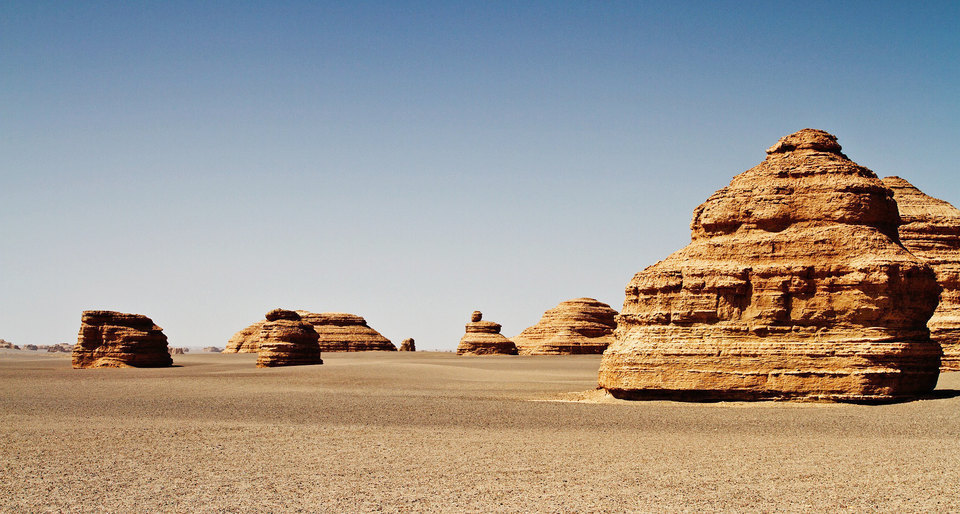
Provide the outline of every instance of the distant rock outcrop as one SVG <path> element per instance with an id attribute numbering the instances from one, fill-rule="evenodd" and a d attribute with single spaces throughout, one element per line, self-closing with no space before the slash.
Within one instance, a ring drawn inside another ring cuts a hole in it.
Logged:
<path id="1" fill-rule="evenodd" d="M 38 346 L 33 344 L 28 344 L 24 345 L 23 349 L 29 351 L 36 351 L 38 350 Z"/>
<path id="2" fill-rule="evenodd" d="M 257 367 L 268 367 L 322 364 L 320 348 L 317 342 L 318 336 L 312 325 L 301 320 L 300 315 L 293 311 L 281 309 L 274 309 L 266 314 L 266 320 L 261 327 L 259 334 Z"/>
<path id="3" fill-rule="evenodd" d="M 316 313 L 303 310 L 296 310 L 302 320 L 313 325 L 319 337 L 318 341 L 322 352 L 396 351 L 397 349 L 391 341 L 369 326 L 363 317 L 353 314 L 332 312 Z M 236 333 L 229 341 L 223 352 L 227 353 L 254 353 L 258 351 L 257 341 L 264 321 L 260 321 Z"/>
<path id="4" fill-rule="evenodd" d="M 205 353 L 220 353 L 224 350 L 220 348 L 215 346 L 209 346 L 208 347 L 204 347 L 201 351 Z"/>
<path id="5" fill-rule="evenodd" d="M 414 338 L 407 338 L 402 341 L 399 351 L 409 351 L 411 352 L 416 351 Z"/>
<path id="6" fill-rule="evenodd" d="M 902 244 L 915 255 L 928 263 L 934 270 L 942 289 L 939 305 L 928 323 L 932 338 L 940 344 L 944 354 L 941 361 L 941 370 L 960 370 L 960 210 L 947 202 L 926 195 L 907 181 L 899 177 L 886 177 L 882 182 L 893 191 L 901 219 L 899 233 Z"/>
<path id="7" fill-rule="evenodd" d="M 466 324 L 466 333 L 460 340 L 457 351 L 457 355 L 491 355 L 495 354 L 510 355 L 517 355 L 517 349 L 514 343 L 499 333 L 502 325 L 488 321 L 482 321 L 482 312 L 474 311 L 471 316 L 471 322 Z"/>
<path id="8" fill-rule="evenodd" d="M 170 347 L 168 348 L 168 352 L 171 356 L 174 355 L 181 355 L 185 354 L 185 348 L 181 347 Z"/>
<path id="9" fill-rule="evenodd" d="M 77 345 L 73 349 L 72 359 L 74 368 L 127 367 L 164 367 L 172 365 L 172 360 L 168 352 L 167 338 L 159 327 L 147 316 L 109 311 L 83 311 Z"/>
<path id="10" fill-rule="evenodd" d="M 941 348 L 930 339 L 926 324 L 937 305 L 939 289 L 932 269 L 897 243 L 899 218 L 893 196 L 873 172 L 847 159 L 835 137 L 822 131 L 806 129 L 783 138 L 767 151 L 767 160 L 739 175 L 694 211 L 691 244 L 634 276 L 628 285 L 613 344 L 604 353 L 599 374 L 599 384 L 617 398 L 703 400 L 805 399 L 880 401 L 912 398 L 932 390 L 937 383 Z"/>
<path id="11" fill-rule="evenodd" d="M 0 340 L 0 349 L 14 349 L 15 345 L 11 342 L 1 339 Z"/>
<path id="12" fill-rule="evenodd" d="M 321 351 L 326 352 L 394 351 L 398 351 L 396 346 L 388 339 L 372 328 L 368 326 L 364 318 L 353 314 L 334 312 L 315 313 L 307 311 L 299 310 L 297 312 L 304 321 L 313 325 L 318 334 Z"/>
<path id="13" fill-rule="evenodd" d="M 231 337 L 222 353 L 256 353 L 259 349 L 258 344 L 260 331 L 263 325 L 267 321 L 258 321 L 239 331 Z"/>
<path id="14" fill-rule="evenodd" d="M 521 355 L 601 354 L 613 341 L 613 333 L 616 326 L 615 317 L 618 313 L 607 304 L 591 298 L 578 298 L 562 302 L 555 307 L 545 312 L 537 324 L 526 329 L 512 339 Z"/>

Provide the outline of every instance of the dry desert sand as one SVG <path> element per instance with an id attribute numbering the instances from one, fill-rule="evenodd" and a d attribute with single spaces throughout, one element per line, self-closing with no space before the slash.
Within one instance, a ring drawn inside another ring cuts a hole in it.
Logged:
<path id="1" fill-rule="evenodd" d="M 175 368 L 72 370 L 69 356 L 0 349 L 0 510 L 11 512 L 68 511 L 72 512 L 423 511 L 521 512 L 735 510 L 740 511 L 801 510 L 960 511 L 960 373 L 943 373 L 935 395 L 913 402 L 882 405 L 759 402 L 684 403 L 665 401 L 629 402 L 602 398 L 594 391 L 601 355 L 458 357 L 454 354 L 425 352 L 323 353 L 324 365 L 255 369 L 256 354 L 189 354 L 175 356 Z"/>

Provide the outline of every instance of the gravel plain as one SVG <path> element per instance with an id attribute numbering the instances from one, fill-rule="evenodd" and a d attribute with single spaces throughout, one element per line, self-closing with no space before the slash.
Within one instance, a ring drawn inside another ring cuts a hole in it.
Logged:
<path id="1" fill-rule="evenodd" d="M 0 349 L 0 509 L 4 512 L 607 512 L 636 511 L 960 511 L 960 373 L 942 374 L 937 392 L 929 398 L 896 404 L 622 402 L 594 393 L 600 356 L 536 357 L 458 357 L 451 353 L 325 353 L 323 365 L 256 370 L 253 354 L 190 354 L 174 356 L 174 368 L 73 370 L 68 356 Z"/>

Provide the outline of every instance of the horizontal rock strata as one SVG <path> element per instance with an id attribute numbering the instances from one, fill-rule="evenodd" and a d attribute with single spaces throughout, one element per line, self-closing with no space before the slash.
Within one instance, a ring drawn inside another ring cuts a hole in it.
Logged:
<path id="1" fill-rule="evenodd" d="M 368 326 L 364 318 L 353 314 L 333 312 L 315 313 L 297 310 L 303 320 L 313 325 L 318 334 L 321 351 L 326 352 L 394 351 L 398 350 L 396 346 L 388 339 L 372 328 Z"/>
<path id="2" fill-rule="evenodd" d="M 411 352 L 416 351 L 415 342 L 413 338 L 407 338 L 402 341 L 399 351 L 409 351 Z"/>
<path id="3" fill-rule="evenodd" d="M 886 177 L 882 182 L 893 191 L 901 219 L 899 230 L 900 240 L 905 247 L 932 267 L 942 288 L 939 305 L 928 323 L 932 339 L 939 343 L 943 351 L 941 370 L 960 370 L 960 210 L 947 202 L 926 195 L 907 181 L 899 177 Z"/>
<path id="4" fill-rule="evenodd" d="M 261 326 L 257 342 L 258 352 L 257 367 L 269 367 L 322 364 L 321 354 L 317 339 L 317 334 L 312 325 L 301 320 L 300 315 L 293 311 L 281 309 L 275 309 L 267 313 L 266 320 Z"/>
<path id="5" fill-rule="evenodd" d="M 501 324 L 483 320 L 481 311 L 474 311 L 471 317 L 472 321 L 466 324 L 466 333 L 460 340 L 457 351 L 457 355 L 517 355 L 518 351 L 514 343 L 501 334 Z"/>
<path id="6" fill-rule="evenodd" d="M 937 305 L 939 290 L 933 270 L 897 243 L 899 216 L 891 193 L 872 172 L 847 159 L 833 135 L 808 129 L 780 139 L 762 163 L 739 175 L 695 210 L 691 226 L 693 239 L 687 247 L 636 274 L 628 285 L 613 344 L 604 353 L 599 374 L 600 385 L 618 398 L 701 400 L 813 399 L 847 401 L 887 401 L 912 398 L 933 390 L 938 376 L 940 346 L 930 339 L 926 324 Z"/>
<path id="7" fill-rule="evenodd" d="M 172 360 L 168 351 L 167 339 L 160 328 L 147 316 L 109 311 L 90 310 L 82 312 L 81 325 L 77 343 L 73 349 L 72 360 L 73 368 L 134 367 L 164 367 L 172 365 Z"/>
<path id="8" fill-rule="evenodd" d="M 616 326 L 615 318 L 617 314 L 609 305 L 591 298 L 578 298 L 562 302 L 555 307 L 545 312 L 537 324 L 527 328 L 512 339 L 521 355 L 601 354 L 613 341 L 613 333 Z"/>

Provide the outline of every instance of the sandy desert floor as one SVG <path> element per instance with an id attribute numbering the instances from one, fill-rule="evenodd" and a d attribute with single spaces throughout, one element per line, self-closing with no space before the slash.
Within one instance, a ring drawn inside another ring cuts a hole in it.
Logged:
<path id="1" fill-rule="evenodd" d="M 0 350 L 0 507 L 3 511 L 226 512 L 265 511 L 500 511 L 801 510 L 960 511 L 960 373 L 942 374 L 936 396 L 918 401 L 884 406 L 772 403 L 581 402 L 557 401 L 594 388 L 600 356 L 466 358 L 445 352 L 324 354 L 324 365 L 256 370 L 254 354 L 190 354 L 175 356 L 176 368 L 72 370 L 68 356 Z"/>

